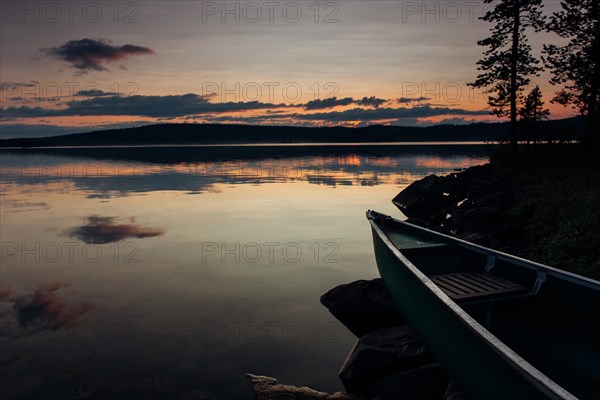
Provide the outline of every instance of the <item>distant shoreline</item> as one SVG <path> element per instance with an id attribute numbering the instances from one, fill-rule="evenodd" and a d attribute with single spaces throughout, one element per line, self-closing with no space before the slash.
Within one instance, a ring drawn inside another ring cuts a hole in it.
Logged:
<path id="1" fill-rule="evenodd" d="M 381 125 L 371 125 L 357 128 L 339 127 L 309 127 L 219 124 L 156 124 L 130 128 L 89 132 L 47 137 L 0 139 L 0 148 L 87 148 L 110 147 L 170 147 L 193 146 L 203 147 L 228 146 L 341 146 L 364 145 L 413 145 L 436 144 L 479 144 L 507 140 L 509 135 L 509 124 L 504 122 L 497 123 L 476 123 L 464 125 L 436 125 L 424 127 Z M 571 140 L 581 134 L 583 125 L 579 117 L 570 119 L 545 121 L 540 127 L 540 131 L 550 132 L 558 140 Z"/>
<path id="2" fill-rule="evenodd" d="M 68 149 L 99 149 L 122 148 L 188 148 L 199 147 L 203 148 L 218 147 L 327 147 L 332 146 L 339 147 L 350 146 L 348 147 L 359 146 L 421 146 L 425 145 L 438 146 L 443 146 L 458 145 L 462 146 L 469 145 L 485 145 L 490 142 L 484 141 L 447 141 L 443 142 L 427 141 L 419 142 L 335 142 L 321 143 L 317 142 L 301 143 L 247 143 L 199 144 L 149 144 L 119 145 L 59 146 L 48 146 L 10 147 L 0 147 L 0 150 L 19 150 Z"/>

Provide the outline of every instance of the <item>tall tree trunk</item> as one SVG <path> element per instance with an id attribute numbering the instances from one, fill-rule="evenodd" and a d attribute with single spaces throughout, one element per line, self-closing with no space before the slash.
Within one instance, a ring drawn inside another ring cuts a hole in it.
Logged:
<path id="1" fill-rule="evenodd" d="M 592 53 L 594 60 L 594 75 L 592 79 L 589 107 L 589 125 L 588 127 L 590 139 L 590 146 L 595 152 L 595 157 L 600 157 L 600 130 L 599 121 L 600 117 L 598 111 L 600 105 L 598 102 L 598 98 L 600 87 L 600 63 L 598 59 L 600 56 L 600 26 L 596 25 L 594 30 L 595 34 L 594 47 Z M 592 7 L 592 14 L 595 21 L 599 23 L 600 16 L 598 2 L 593 2 Z"/>
<path id="2" fill-rule="evenodd" d="M 512 38 L 511 70 L 510 99 L 510 143 L 514 152 L 516 152 L 517 146 L 517 67 L 519 52 L 520 17 L 520 0 L 513 0 L 514 16 Z"/>
<path id="3" fill-rule="evenodd" d="M 597 110 L 598 106 L 597 102 L 598 92 L 598 81 L 592 81 L 590 93 L 588 98 L 587 111 L 585 122 L 584 151 L 586 158 L 593 151 L 598 151 L 600 140 L 598 136 L 598 127 L 597 125 L 598 121 Z"/>

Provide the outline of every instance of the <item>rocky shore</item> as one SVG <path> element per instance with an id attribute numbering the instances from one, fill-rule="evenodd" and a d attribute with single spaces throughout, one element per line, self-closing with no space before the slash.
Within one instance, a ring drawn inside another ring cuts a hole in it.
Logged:
<path id="1" fill-rule="evenodd" d="M 577 206 L 577 202 L 597 204 L 600 168 L 581 165 L 562 148 L 540 154 L 533 152 L 517 161 L 504 161 L 473 167 L 442 177 L 431 175 L 411 184 L 393 199 L 394 204 L 405 214 L 409 222 L 478 244 L 528 258 L 537 259 L 541 262 L 563 264 L 572 271 L 594 277 L 600 277 L 598 230 L 598 208 Z M 466 400 L 467 396 L 430 354 L 396 311 L 391 298 L 380 279 L 362 280 L 337 286 L 321 296 L 321 303 L 358 338 L 338 374 L 347 393 L 326 394 L 305 388 L 288 387 L 289 392 L 279 392 L 279 397 L 263 397 L 265 387 L 254 383 L 258 399 L 294 399 L 301 400 L 324 399 L 387 400 Z M 559 217 L 563 217 L 570 224 L 563 224 Z"/>
<path id="2" fill-rule="evenodd" d="M 247 375 L 254 387 L 256 400 L 456 400 L 467 400 L 466 396 L 451 379 L 448 374 L 433 358 L 394 308 L 391 297 L 385 288 L 381 279 L 361 280 L 335 287 L 321 296 L 320 302 L 352 332 L 357 336 L 357 341 L 339 370 L 339 377 L 343 383 L 346 391 L 332 394 L 323 393 L 310 388 L 279 384 L 275 378 L 252 375 Z"/>
<path id="3" fill-rule="evenodd" d="M 431 175 L 413 183 L 395 197 L 392 202 L 408 217 L 409 222 L 443 233 L 455 236 L 462 239 L 489 247 L 500 249 L 504 251 L 513 250 L 523 244 L 523 224 L 516 218 L 507 218 L 506 211 L 513 207 L 523 194 L 519 185 L 494 171 L 490 164 L 472 167 L 463 171 L 440 177 Z"/>

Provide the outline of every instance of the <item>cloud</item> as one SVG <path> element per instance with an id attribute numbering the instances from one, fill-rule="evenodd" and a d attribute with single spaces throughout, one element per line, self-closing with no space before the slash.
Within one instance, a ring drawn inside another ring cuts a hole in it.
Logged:
<path id="1" fill-rule="evenodd" d="M 348 97 L 340 99 L 333 97 L 321 100 L 319 99 L 307 102 L 304 106 L 305 110 L 310 110 L 327 109 L 332 108 L 338 106 L 344 106 L 348 105 L 353 104 L 364 106 L 372 106 L 377 108 L 388 100 L 377 98 L 375 96 L 367 97 L 366 96 L 359 100 L 356 100 L 351 97 Z"/>
<path id="2" fill-rule="evenodd" d="M 336 106 L 343 106 L 348 105 L 354 103 L 354 99 L 350 97 L 339 99 L 336 97 L 331 97 L 323 100 L 319 99 L 307 102 L 304 106 L 305 109 L 308 110 L 325 109 L 332 108 Z"/>
<path id="3" fill-rule="evenodd" d="M 243 123 L 258 124 L 280 124 L 284 121 L 296 125 L 301 125 L 304 123 L 309 126 L 319 125 L 325 122 L 334 124 L 359 121 L 359 126 L 365 126 L 371 123 L 383 120 L 395 120 L 397 124 L 406 126 L 421 125 L 419 119 L 423 118 L 448 115 L 453 116 L 465 115 L 470 116 L 489 115 L 488 111 L 484 110 L 468 110 L 455 108 L 441 107 L 434 107 L 427 105 L 422 106 L 397 108 L 379 108 L 371 109 L 357 108 L 341 111 L 333 111 L 307 114 L 291 113 L 272 115 L 267 115 L 247 117 L 219 116 L 208 119 L 213 122 Z"/>
<path id="4" fill-rule="evenodd" d="M 487 110 L 476 111 L 443 107 L 433 107 L 426 105 L 407 108 L 384 108 L 370 109 L 356 108 L 348 110 L 336 112 L 305 114 L 295 114 L 294 118 L 306 120 L 320 120 L 332 122 L 354 121 L 377 120 L 393 119 L 400 120 L 410 118 L 421 118 L 445 115 L 490 115 Z"/>
<path id="5" fill-rule="evenodd" d="M 356 105 L 367 106 L 372 106 L 376 108 L 377 108 L 387 101 L 388 100 L 377 98 L 374 96 L 370 96 L 372 97 L 364 97 L 360 100 L 355 101 Z"/>
<path id="6" fill-rule="evenodd" d="M 96 39 L 83 38 L 85 39 L 71 40 L 57 47 L 39 49 L 40 51 L 49 57 L 67 62 L 74 68 L 78 70 L 82 73 L 92 70 L 97 71 L 105 71 L 109 70 L 103 65 L 118 61 L 122 61 L 134 56 L 155 54 L 155 51 L 149 48 L 131 44 L 127 44 L 120 46 L 113 46 L 109 40 L 105 39 L 94 40 Z"/>
<path id="7" fill-rule="evenodd" d="M 65 233 L 70 237 L 78 239 L 87 244 L 103 244 L 115 242 L 129 238 L 144 238 L 160 236 L 166 232 L 160 228 L 148 228 L 133 224 L 116 224 L 113 217 L 89 216 L 87 219 L 87 224 L 66 230 Z"/>
<path id="8" fill-rule="evenodd" d="M 126 115 L 162 118 L 177 117 L 189 115 L 275 108 L 288 107 L 284 104 L 263 103 L 258 101 L 240 102 L 212 103 L 208 101 L 213 95 L 199 95 L 192 93 L 180 95 L 151 96 L 139 95 L 120 97 L 105 95 L 107 92 L 97 93 L 95 97 L 80 100 L 66 101 L 66 108 L 58 109 L 51 109 L 39 107 L 20 106 L 9 107 L 5 109 L 0 107 L 0 119 L 31 118 L 41 117 L 70 116 Z"/>
<path id="9" fill-rule="evenodd" d="M 397 99 L 396 98 L 396 102 L 400 104 L 404 104 L 416 102 L 421 102 L 426 101 L 431 99 L 427 97 L 408 98 L 406 97 L 401 97 Z"/>
<path id="10" fill-rule="evenodd" d="M 117 96 L 120 94 L 116 92 L 107 92 L 97 89 L 92 89 L 90 90 L 82 90 L 75 93 L 75 96 L 90 97 L 94 97 L 113 96 Z"/>

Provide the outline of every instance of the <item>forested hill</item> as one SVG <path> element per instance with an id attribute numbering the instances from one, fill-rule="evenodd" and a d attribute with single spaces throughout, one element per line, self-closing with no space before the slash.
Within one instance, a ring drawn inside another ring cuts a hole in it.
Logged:
<path id="1" fill-rule="evenodd" d="M 256 143 L 326 143 L 363 142 L 421 142 L 454 141 L 494 141 L 507 139 L 510 126 L 506 123 L 477 123 L 466 125 L 438 125 L 426 127 L 408 127 L 375 125 L 358 128 L 330 127 L 313 128 L 307 127 L 245 125 L 220 124 L 157 124 L 132 128 L 98 131 L 40 138 L 17 138 L 0 140 L 0 147 L 92 146 L 147 145 L 233 144 Z M 538 127 L 538 137 L 549 136 L 555 139 L 566 139 L 573 138 L 581 132 L 581 123 L 578 117 L 569 119 L 549 121 Z"/>

